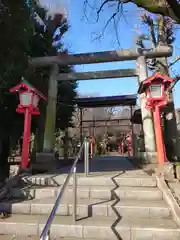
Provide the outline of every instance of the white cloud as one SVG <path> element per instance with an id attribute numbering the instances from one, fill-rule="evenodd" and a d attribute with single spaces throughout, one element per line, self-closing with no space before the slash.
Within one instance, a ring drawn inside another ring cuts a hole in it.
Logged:
<path id="1" fill-rule="evenodd" d="M 65 13 L 63 14 L 68 15 L 68 13 L 70 5 L 70 0 L 39 0 L 40 4 L 45 8 L 48 10 L 48 14 L 50 15 L 54 15 L 54 13 Z"/>

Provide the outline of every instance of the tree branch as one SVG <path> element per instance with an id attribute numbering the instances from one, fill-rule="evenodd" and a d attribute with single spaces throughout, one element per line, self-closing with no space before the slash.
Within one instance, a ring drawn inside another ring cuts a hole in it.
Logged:
<path id="1" fill-rule="evenodd" d="M 170 88 L 167 90 L 170 92 L 172 92 L 172 90 L 180 79 L 180 75 L 179 75 L 175 77 L 173 83 L 172 83 Z"/>
<path id="2" fill-rule="evenodd" d="M 121 2 L 119 0 L 118 2 L 118 6 L 117 4 L 116 10 L 112 15 L 107 21 L 104 27 L 103 26 L 102 34 L 101 34 L 97 37 L 95 39 L 101 38 L 104 34 L 105 31 L 107 27 L 113 19 L 114 21 L 115 19 L 115 18 L 120 11 Z M 105 0 L 101 5 L 97 12 L 97 21 L 99 20 L 99 16 L 101 11 L 102 11 L 102 8 L 109 2 L 113 2 L 117 0 Z"/>
<path id="3" fill-rule="evenodd" d="M 131 0 L 130 2 L 134 3 L 135 4 L 139 7 L 143 8 L 148 11 L 156 14 L 160 14 L 164 16 L 168 16 L 174 20 L 178 23 L 180 23 L 180 5 L 177 0 Z M 128 1 L 124 1 L 125 4 Z M 123 3 L 123 0 L 120 1 Z"/>
<path id="4" fill-rule="evenodd" d="M 177 58 L 177 59 L 168 65 L 168 68 L 172 67 L 172 66 L 180 60 L 180 56 L 178 57 Z"/>
<path id="5" fill-rule="evenodd" d="M 179 20 L 178 22 L 180 22 L 180 2 L 176 0 L 166 0 L 168 4 L 174 13 L 175 15 Z"/>
<path id="6" fill-rule="evenodd" d="M 167 16 L 174 20 L 175 22 L 180 23 L 180 4 L 179 0 L 104 0 L 99 9 L 97 12 L 98 14 L 98 18 L 99 20 L 99 15 L 105 5 L 110 2 L 117 2 L 117 4 L 123 4 L 130 3 L 130 2 L 135 4 L 139 7 L 144 9 L 148 11 L 156 14 L 160 14 L 164 16 Z"/>
<path id="7" fill-rule="evenodd" d="M 97 12 L 97 21 L 99 21 L 99 17 L 100 13 L 105 5 L 110 2 L 114 2 L 114 0 L 107 0 L 103 1 L 103 2 L 99 8 Z"/>
<path id="8" fill-rule="evenodd" d="M 157 45 L 157 43 L 155 31 L 155 25 L 153 20 L 149 15 L 148 17 L 145 13 L 143 17 L 142 15 L 142 18 L 145 24 L 147 24 L 150 30 L 151 39 L 154 46 L 155 48 Z"/>
<path id="9" fill-rule="evenodd" d="M 143 14 L 141 17 L 143 23 L 148 27 L 150 32 L 150 36 L 148 35 L 140 34 L 142 35 L 138 36 L 136 44 L 140 46 L 142 48 L 140 49 L 145 49 L 145 45 L 143 41 L 146 40 L 147 40 L 151 41 L 155 48 L 158 44 L 157 43 L 155 31 L 155 26 L 154 22 L 152 18 L 146 14 Z"/>

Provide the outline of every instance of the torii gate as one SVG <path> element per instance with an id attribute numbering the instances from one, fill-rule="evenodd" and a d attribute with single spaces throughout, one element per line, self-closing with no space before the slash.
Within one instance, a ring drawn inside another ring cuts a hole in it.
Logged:
<path id="1" fill-rule="evenodd" d="M 49 80 L 48 101 L 46 121 L 46 126 L 45 130 L 44 139 L 43 152 L 52 152 L 53 147 L 54 143 L 54 137 L 56 114 L 57 85 L 57 81 L 76 80 L 91 80 L 100 79 L 115 78 L 119 78 L 138 77 L 138 83 L 140 83 L 148 77 L 146 59 L 159 58 L 164 57 L 168 57 L 172 56 L 172 47 L 163 45 L 161 45 L 153 49 L 143 49 L 145 50 L 138 49 L 134 51 L 128 49 L 124 50 L 109 51 L 101 52 L 97 52 L 77 54 L 68 54 L 62 57 L 58 56 L 46 57 L 33 58 L 29 60 L 29 64 L 33 67 L 40 67 L 51 66 L 51 74 Z M 75 65 L 82 64 L 101 63 L 108 62 L 127 61 L 131 61 L 136 60 L 136 69 L 125 69 L 102 71 L 90 72 L 86 72 L 64 73 L 59 74 L 58 65 Z M 154 133 L 153 123 L 151 111 L 145 108 L 145 98 L 144 94 L 140 94 L 140 101 L 142 117 L 145 145 L 145 157 L 149 159 L 156 154 L 155 140 Z"/>

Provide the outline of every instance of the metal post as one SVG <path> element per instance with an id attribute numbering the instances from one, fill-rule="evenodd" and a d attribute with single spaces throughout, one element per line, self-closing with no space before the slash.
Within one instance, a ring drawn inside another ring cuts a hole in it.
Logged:
<path id="1" fill-rule="evenodd" d="M 95 138 L 96 132 L 96 119 L 94 115 L 93 117 L 93 141 L 94 139 L 93 152 L 92 157 L 96 155 L 97 151 L 96 150 Z"/>
<path id="2" fill-rule="evenodd" d="M 84 169 L 85 177 L 87 177 L 87 142 L 85 138 L 84 147 Z"/>
<path id="3" fill-rule="evenodd" d="M 72 211 L 73 221 L 74 225 L 76 223 L 77 209 L 77 178 L 76 169 L 76 165 L 73 170 L 73 207 Z"/>
<path id="4" fill-rule="evenodd" d="M 84 167 L 85 177 L 88 177 L 89 173 L 89 142 L 86 138 L 85 140 L 84 147 Z"/>
<path id="5" fill-rule="evenodd" d="M 134 140 L 135 142 L 134 137 L 134 125 L 132 121 L 131 124 L 131 132 L 132 130 L 131 139 L 131 144 L 132 156 L 135 157 L 135 147 Z M 131 120 L 133 115 L 133 109 L 131 105 Z"/>
<path id="6" fill-rule="evenodd" d="M 82 108 L 80 108 L 80 142 L 82 146 L 83 140 L 83 135 L 82 137 L 83 133 L 81 132 L 83 132 L 82 125 L 83 121 L 82 116 L 83 118 L 82 113 Z"/>
<path id="7" fill-rule="evenodd" d="M 40 240 L 50 240 L 50 234 L 48 232 L 48 235 L 44 237 L 41 237 Z"/>
<path id="8" fill-rule="evenodd" d="M 86 176 L 90 175 L 89 174 L 89 140 L 88 138 L 86 142 L 87 146 L 87 152 L 86 150 L 87 158 L 87 171 Z"/>
<path id="9" fill-rule="evenodd" d="M 45 239 L 46 240 L 50 240 L 50 231 L 49 229 L 48 234 Z"/>

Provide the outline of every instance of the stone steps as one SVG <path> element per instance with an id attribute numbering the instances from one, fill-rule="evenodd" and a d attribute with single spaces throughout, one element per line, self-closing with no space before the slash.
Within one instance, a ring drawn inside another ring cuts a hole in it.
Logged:
<path id="1" fill-rule="evenodd" d="M 116 186 L 147 187 L 155 187 L 157 186 L 156 179 L 154 178 L 141 173 L 140 176 L 138 176 L 132 173 L 132 170 L 131 173 L 127 172 L 127 173 L 118 174 L 114 175 L 114 174 L 102 176 L 91 175 L 87 177 L 87 178 L 82 175 L 84 174 L 78 174 L 77 177 L 77 184 L 80 186 L 112 186 L 112 187 L 116 185 Z M 55 175 L 57 174 L 44 175 L 40 174 L 38 175 L 31 176 L 27 177 L 24 177 L 23 180 L 27 183 L 35 185 L 46 186 L 61 186 L 64 182 L 67 176 L 67 174 Z M 72 177 L 68 185 L 72 185 L 73 181 Z"/>
<path id="2" fill-rule="evenodd" d="M 157 188 L 145 187 L 124 187 L 94 186 L 81 186 L 77 188 L 77 194 L 78 198 L 83 198 L 101 199 L 108 200 L 116 198 L 123 199 L 132 200 L 130 199 L 139 200 L 162 200 L 163 196 L 162 192 Z M 19 188 L 14 188 L 11 192 L 13 198 L 43 199 L 51 197 L 57 197 L 58 194 L 61 188 L 62 187 L 26 187 L 28 188 L 17 189 Z M 73 192 L 73 191 L 72 186 L 68 187 L 64 195 L 67 198 L 72 198 Z"/>
<path id="3" fill-rule="evenodd" d="M 73 202 L 73 189 L 72 187 L 73 179 L 71 179 L 60 204 L 50 230 L 50 239 L 53 240 L 99 240 L 115 239 L 130 240 L 167 240 L 171 239 L 176 240 L 180 240 L 180 229 L 172 219 L 171 210 L 164 200 L 162 191 L 157 186 L 157 182 L 155 177 L 150 177 L 141 170 L 135 170 L 117 173 L 97 173 L 86 178 L 81 174 L 76 175 L 78 184 L 77 191 L 77 222 L 74 223 L 72 218 Z M 17 240 L 25 240 L 23 239 L 37 240 L 46 222 L 67 175 L 58 173 L 56 174 L 40 174 L 23 178 L 21 187 L 11 189 L 12 200 L 0 202 L 0 211 L 12 213 L 7 219 L 0 219 L 0 239 L 5 240 Z"/>
<path id="4" fill-rule="evenodd" d="M 10 235 L 0 235 L 0 239 L 3 240 L 40 240 L 40 237 L 38 236 L 26 236 Z M 60 239 L 65 240 L 83 240 L 85 239 L 79 238 L 67 238 L 61 237 L 63 238 L 59 237 L 51 237 L 51 239 L 49 240 L 62 240 Z M 85 238 L 87 239 L 85 240 L 95 240 L 93 239 Z M 103 240 L 102 238 L 101 240 Z"/>
<path id="5" fill-rule="evenodd" d="M 9 235 L 0 235 L 0 239 L 3 240 L 40 240 L 39 236 L 27 236 L 25 239 L 25 236 Z M 62 240 L 60 239 L 65 240 L 84 240 L 79 238 L 78 239 L 76 238 L 66 238 L 62 237 L 64 238 L 57 237 L 59 238 L 53 237 L 52 236 L 50 240 Z M 85 239 L 88 240 L 95 240 L 93 239 Z"/>
<path id="6" fill-rule="evenodd" d="M 0 235 L 0 239 L 3 240 L 39 240 L 39 236 L 28 236 L 24 237 L 26 236 L 11 235 Z"/>
<path id="7" fill-rule="evenodd" d="M 108 201 L 91 199 L 78 199 L 77 204 L 77 215 L 80 217 L 98 216 L 111 217 L 113 216 L 118 217 L 118 216 L 125 217 L 131 217 L 131 216 L 135 217 L 156 218 L 171 218 L 171 211 L 167 204 L 163 201 L 147 201 L 127 200 L 123 200 L 119 201 L 115 200 Z M 16 214 L 20 214 L 43 215 L 49 215 L 54 205 L 56 198 L 50 198 L 48 199 L 30 200 L 21 202 L 17 201 L 6 201 L 0 203 L 0 211 Z M 58 209 L 55 215 L 68 216 L 72 215 L 73 204 L 71 199 L 63 199 Z"/>
<path id="8" fill-rule="evenodd" d="M 0 239 L 3 240 L 40 240 L 40 237 L 38 236 L 26 236 L 26 239 L 25 236 L 11 235 L 0 235 Z M 76 238 L 66 238 L 62 237 L 64 238 L 57 237 L 59 238 L 53 237 L 52 236 L 50 240 L 62 240 L 60 239 L 65 240 L 84 240 L 79 238 L 78 239 Z M 95 240 L 93 239 L 85 239 L 88 240 Z"/>
<path id="9" fill-rule="evenodd" d="M 132 218 L 126 218 L 118 219 L 114 217 L 96 217 L 79 220 L 76 224 L 73 224 L 72 217 L 62 217 L 56 216 L 52 224 L 50 232 L 51 237 L 57 239 L 61 238 L 90 239 L 115 239 L 132 240 L 143 239 L 170 240 L 168 239 L 179 240 L 180 238 L 180 230 L 175 223 L 171 220 L 163 218 L 163 219 Z M 8 218 L 0 221 L 0 234 L 11 235 L 19 235 L 24 236 L 24 239 L 27 239 L 27 236 L 38 236 L 41 232 L 47 219 L 47 216 L 34 215 L 17 215 L 15 214 Z"/>

